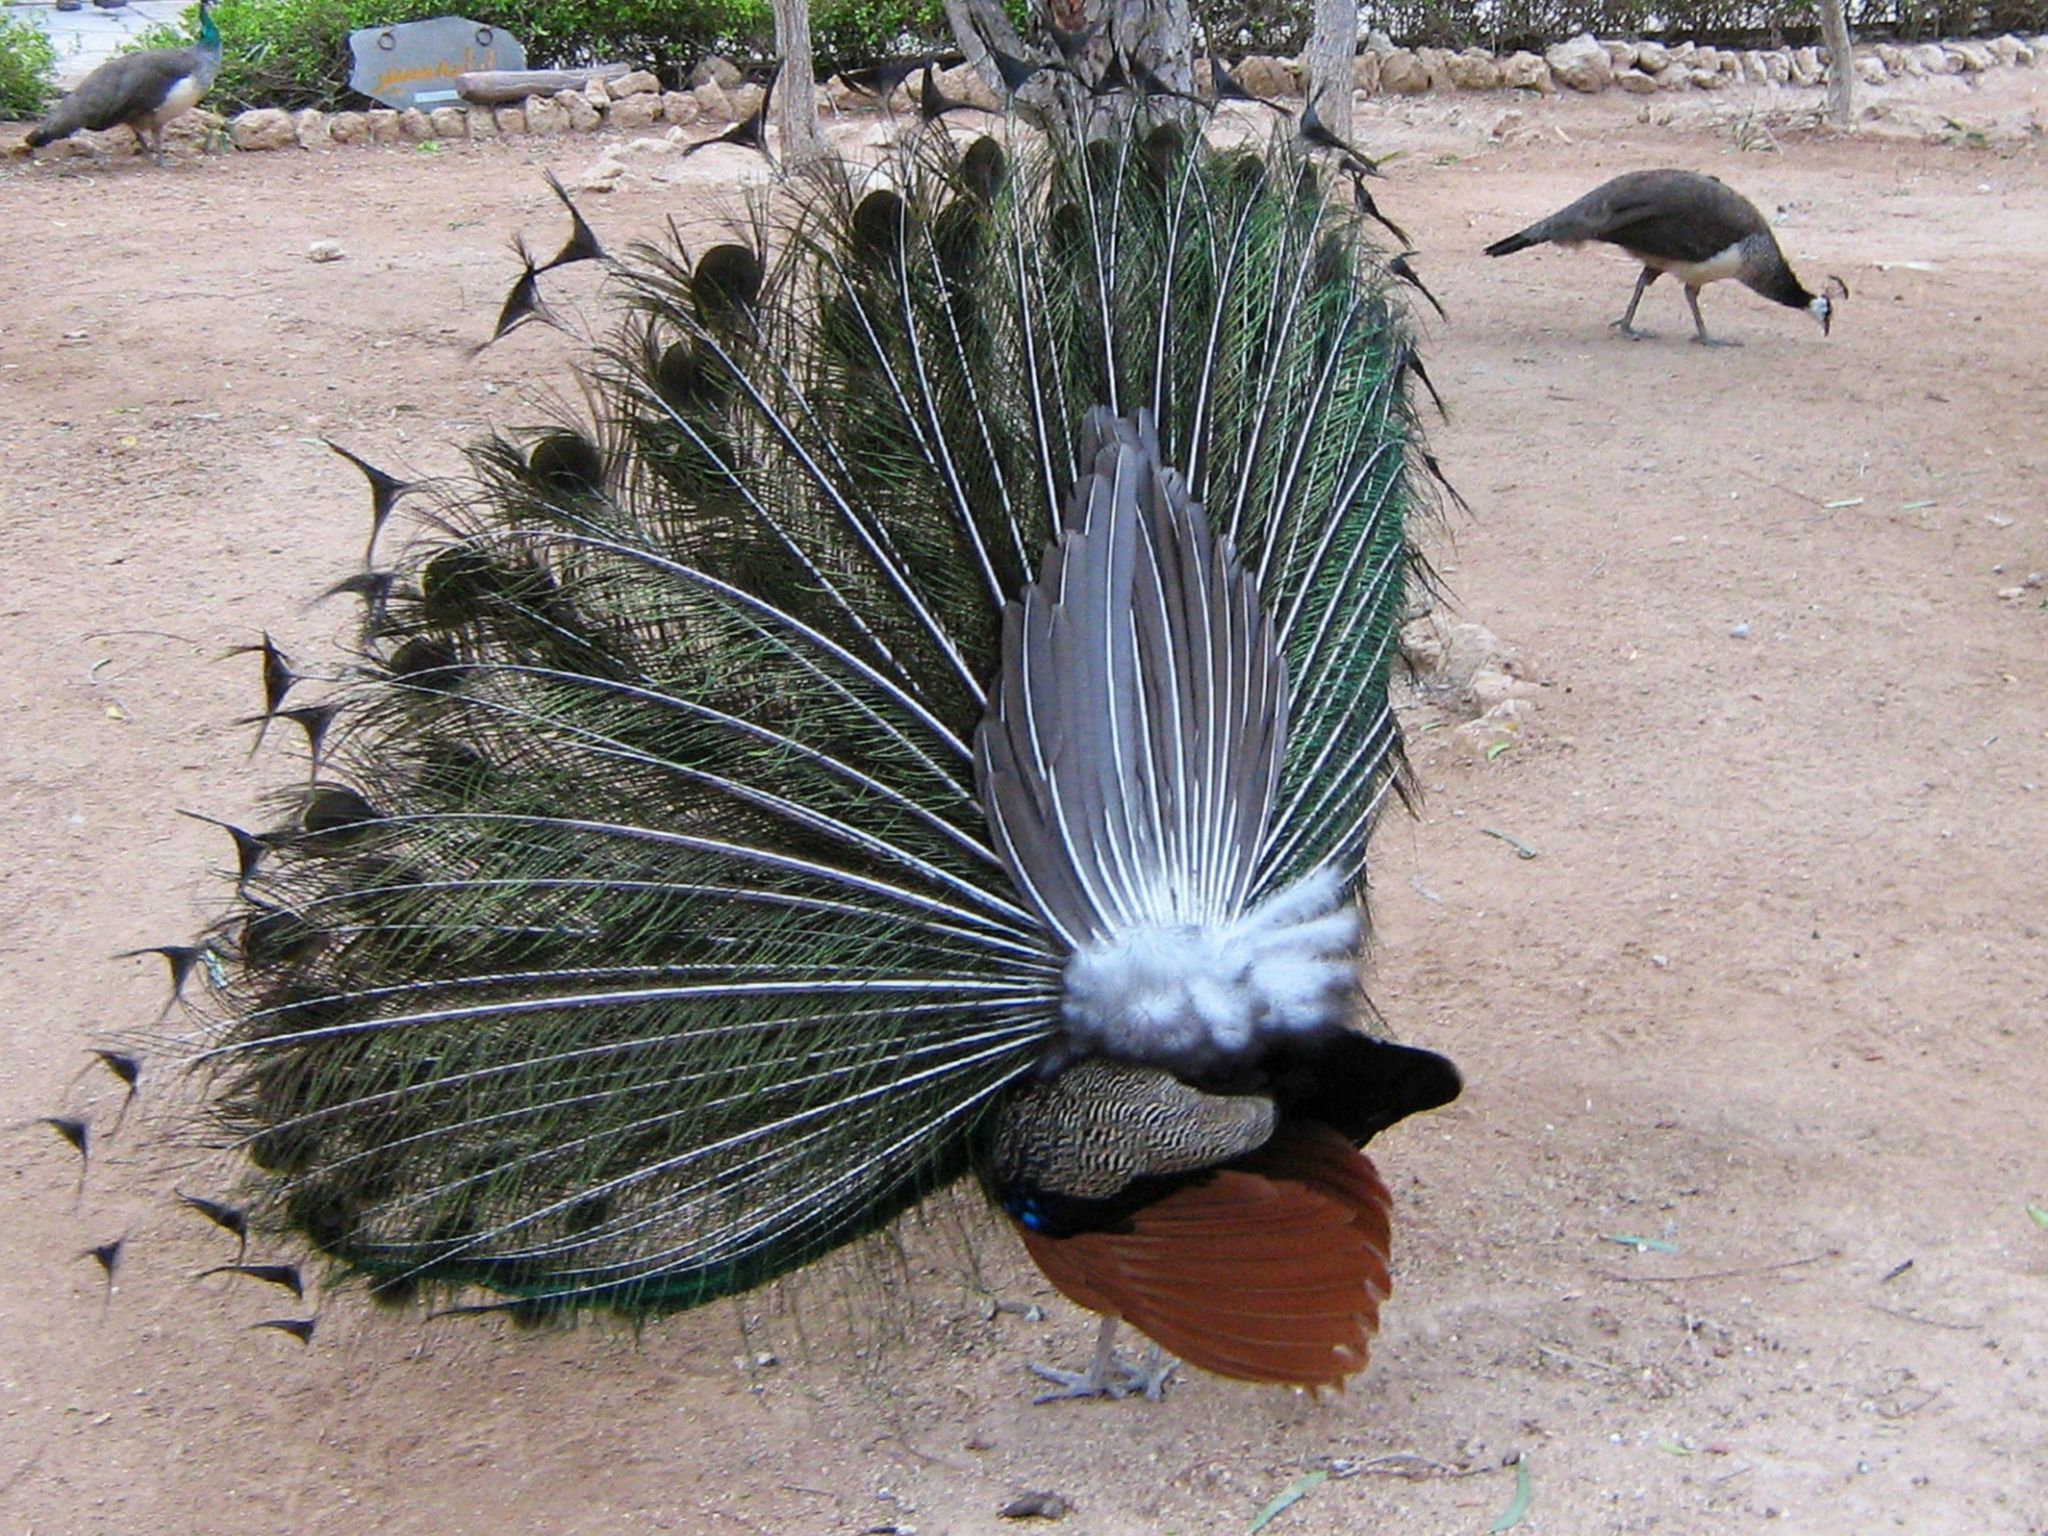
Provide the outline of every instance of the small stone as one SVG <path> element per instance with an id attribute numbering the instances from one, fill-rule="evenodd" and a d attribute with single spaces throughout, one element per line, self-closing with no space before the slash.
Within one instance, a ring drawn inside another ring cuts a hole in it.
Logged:
<path id="1" fill-rule="evenodd" d="M 578 90 L 563 90 L 551 99 L 561 113 L 564 122 L 569 131 L 586 132 L 595 130 L 603 122 L 603 115 L 590 101 L 584 93 Z"/>
<path id="2" fill-rule="evenodd" d="M 1622 91 L 1632 94 L 1644 95 L 1656 93 L 1660 88 L 1657 78 L 1633 68 L 1618 71 L 1614 76 L 1614 82 Z"/>
<path id="3" fill-rule="evenodd" d="M 1768 69 L 1761 50 L 1744 50 L 1740 56 L 1740 64 L 1743 80 L 1749 84 L 1763 86 L 1771 83 Z"/>
<path id="4" fill-rule="evenodd" d="M 1249 92 L 1255 95 L 1270 98 L 1300 94 L 1295 72 L 1286 61 L 1271 56 L 1249 55 L 1232 71 Z M 1382 59 L 1382 88 L 1384 88 L 1384 59 Z"/>
<path id="5" fill-rule="evenodd" d="M 721 56 L 711 55 L 698 63 L 689 73 L 686 83 L 692 90 L 706 83 L 714 83 L 722 89 L 728 89 L 741 83 L 744 75 L 734 64 Z"/>
<path id="6" fill-rule="evenodd" d="M 351 145 L 364 142 L 368 139 L 368 118 L 361 112 L 345 111 L 334 114 L 328 121 L 328 133 L 331 141 L 338 144 Z"/>
<path id="7" fill-rule="evenodd" d="M 567 127 L 567 118 L 565 112 L 551 97 L 531 96 L 525 100 L 523 107 L 526 121 L 526 132 L 536 135 L 551 135 L 559 133 Z"/>
<path id="8" fill-rule="evenodd" d="M 1602 47 L 1607 51 L 1612 68 L 1616 71 L 1636 67 L 1640 57 L 1640 46 L 1630 40 L 1602 40 Z"/>
<path id="9" fill-rule="evenodd" d="M 344 259 L 346 253 L 338 241 L 326 238 L 311 241 L 307 251 L 308 259 L 317 264 L 328 263 Z"/>
<path id="10" fill-rule="evenodd" d="M 936 74 L 941 89 L 946 96 L 986 110 L 1001 111 L 1002 103 L 991 88 L 971 66 L 963 64 L 951 70 L 941 70 Z M 736 91 L 733 95 L 735 107 L 742 117 L 752 110 L 751 106 L 741 108 L 741 96 Z"/>
<path id="11" fill-rule="evenodd" d="M 261 108 L 241 113 L 233 119 L 230 126 L 231 139 L 237 149 L 247 151 L 268 151 L 297 146 L 298 141 L 295 126 L 289 114 L 279 109 Z"/>
<path id="12" fill-rule="evenodd" d="M 1717 90 L 1725 88 L 1730 82 L 1728 77 L 1724 75 L 1717 69 L 1709 69 L 1694 67 L 1688 71 L 1691 83 L 1695 88 L 1707 90 Z"/>
<path id="13" fill-rule="evenodd" d="M 1070 1510 L 1071 1506 L 1066 1498 L 1055 1492 L 1036 1491 L 1023 1494 L 1007 1503 L 999 1512 L 999 1517 L 1008 1520 L 1040 1519 L 1047 1520 L 1061 1520 Z"/>
<path id="14" fill-rule="evenodd" d="M 1810 86 L 1819 83 L 1822 71 L 1818 50 L 1810 45 L 1793 50 L 1791 72 L 1793 81 L 1799 85 Z"/>
<path id="15" fill-rule="evenodd" d="M 643 94 L 615 101 L 609 111 L 607 120 L 610 126 L 622 130 L 647 127 L 659 120 L 664 109 L 661 96 Z"/>
<path id="16" fill-rule="evenodd" d="M 1454 87 L 1448 72 L 1448 61 L 1452 56 L 1448 50 L 1434 47 L 1420 47 L 1415 50 L 1416 60 L 1423 68 L 1431 90 L 1444 91 Z"/>
<path id="17" fill-rule="evenodd" d="M 523 107 L 515 105 L 500 105 L 493 110 L 498 133 L 502 135 L 520 135 L 526 132 L 526 117 Z"/>
<path id="18" fill-rule="evenodd" d="M 1637 44 L 1636 66 L 1646 72 L 1654 73 L 1662 71 L 1670 62 L 1671 51 L 1661 43 L 1649 41 Z"/>
<path id="19" fill-rule="evenodd" d="M 399 112 L 399 135 L 405 142 L 422 143 L 432 140 L 435 136 L 431 121 L 424 112 L 417 108 L 406 108 Z"/>
<path id="20" fill-rule="evenodd" d="M 1989 47 L 1980 42 L 1964 40 L 1946 46 L 1962 59 L 1964 69 L 1970 73 L 1980 73 L 1995 67 L 1997 63 L 1996 56 Z"/>
<path id="21" fill-rule="evenodd" d="M 607 154 L 594 162 L 579 178 L 578 185 L 581 190 L 599 193 L 610 193 L 627 170 L 624 163 Z"/>
<path id="22" fill-rule="evenodd" d="M 463 108 L 452 106 L 442 106 L 435 109 L 428 115 L 435 137 L 446 140 L 463 140 L 469 136 L 470 119 L 468 114 Z"/>
<path id="23" fill-rule="evenodd" d="M 394 110 L 384 109 L 372 109 L 368 114 L 370 140 L 375 144 L 394 144 L 401 141 L 400 113 Z"/>
<path id="24" fill-rule="evenodd" d="M 698 120 L 701 110 L 695 96 L 688 92 L 668 92 L 662 98 L 662 116 L 664 121 L 674 126 L 685 127 L 692 125 Z"/>
<path id="25" fill-rule="evenodd" d="M 317 109 L 307 108 L 292 114 L 296 141 L 301 148 L 310 149 L 323 148 L 332 142 L 328 116 Z"/>
<path id="26" fill-rule="evenodd" d="M 1751 631 L 1750 625 L 1745 622 L 1738 622 L 1729 629 L 1728 634 L 1731 639 L 1742 640 L 1749 638 Z"/>
<path id="27" fill-rule="evenodd" d="M 660 94 L 661 88 L 659 78 L 650 71 L 641 70 L 629 73 L 607 83 L 608 93 L 614 101 L 645 94 Z"/>
<path id="28" fill-rule="evenodd" d="M 1876 85 L 1884 84 L 1889 77 L 1883 62 L 1873 55 L 1857 55 L 1854 59 L 1854 67 L 1857 78 L 1865 84 Z"/>
<path id="29" fill-rule="evenodd" d="M 1498 89 L 1501 83 L 1501 67 L 1490 53 L 1483 49 L 1471 48 L 1449 57 L 1446 67 L 1451 83 L 1459 90 L 1484 91 Z"/>
<path id="30" fill-rule="evenodd" d="M 1544 94 L 1554 93 L 1556 86 L 1549 67 L 1541 56 L 1529 51 L 1518 51 L 1501 60 L 1501 82 L 1509 88 L 1531 90 Z"/>
<path id="31" fill-rule="evenodd" d="M 1998 589 L 1997 594 L 1998 598 L 2005 601 L 2017 601 L 2027 596 L 2027 589 L 2023 586 L 2011 586 Z"/>
<path id="32" fill-rule="evenodd" d="M 758 110 L 764 95 L 763 87 L 751 84 L 743 84 L 727 92 L 735 122 L 742 121 L 752 116 Z"/>
<path id="33" fill-rule="evenodd" d="M 1380 59 L 1380 87 L 1383 92 L 1396 95 L 1413 95 L 1428 92 L 1430 83 L 1427 69 L 1412 50 L 1396 49 Z"/>
<path id="34" fill-rule="evenodd" d="M 583 92 L 589 104 L 601 111 L 608 107 L 612 99 L 611 94 L 605 80 L 601 77 L 592 76 L 583 88 Z"/>
<path id="35" fill-rule="evenodd" d="M 1762 54 L 1767 77 L 1773 85 L 1787 85 L 1791 78 L 1790 51 L 1786 49 L 1774 49 Z"/>
<path id="36" fill-rule="evenodd" d="M 465 109 L 470 139 L 492 139 L 499 136 L 500 131 L 495 108 L 483 105 L 472 105 Z"/>
<path id="37" fill-rule="evenodd" d="M 1612 66 L 1606 49 L 1588 33 L 1582 33 L 1545 51 L 1544 57 L 1554 75 L 1561 84 L 1585 93 L 1594 93 L 1606 89 L 1612 78 Z"/>
<path id="38" fill-rule="evenodd" d="M 1376 94 L 1380 88 L 1381 57 L 1377 53 L 1366 51 L 1357 55 L 1353 62 L 1353 74 L 1354 90 L 1368 94 Z"/>
<path id="39" fill-rule="evenodd" d="M 699 108 L 700 120 L 714 123 L 734 121 L 735 117 L 730 100 L 723 88 L 714 81 L 706 81 L 692 88 L 692 94 Z"/>

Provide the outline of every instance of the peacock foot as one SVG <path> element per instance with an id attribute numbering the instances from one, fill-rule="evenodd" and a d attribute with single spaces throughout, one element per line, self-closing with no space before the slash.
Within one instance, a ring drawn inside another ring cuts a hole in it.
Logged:
<path id="1" fill-rule="evenodd" d="M 1138 1394 L 1150 1402 L 1161 1401 L 1166 1384 L 1180 1363 L 1156 1343 L 1150 1345 L 1144 1357 L 1134 1365 L 1112 1347 L 1118 1319 L 1105 1317 L 1093 1360 L 1088 1370 L 1079 1372 L 1067 1371 L 1034 1362 L 1028 1364 L 1030 1371 L 1058 1389 L 1034 1398 L 1035 1404 L 1078 1399 L 1120 1400 Z"/>
<path id="2" fill-rule="evenodd" d="M 1610 327 L 1616 330 L 1624 337 L 1632 341 L 1655 339 L 1655 333 L 1637 328 L 1625 317 L 1610 322 Z"/>

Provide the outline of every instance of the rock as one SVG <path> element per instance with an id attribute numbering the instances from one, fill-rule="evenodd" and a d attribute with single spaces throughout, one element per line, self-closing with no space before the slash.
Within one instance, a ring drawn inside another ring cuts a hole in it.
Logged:
<path id="1" fill-rule="evenodd" d="M 1268 98 L 1300 94 L 1294 72 L 1287 62 L 1271 56 L 1249 55 L 1232 71 L 1246 89 L 1256 95 Z M 1382 85 L 1384 89 L 1384 60 L 1382 60 Z"/>
<path id="2" fill-rule="evenodd" d="M 1719 72 L 1721 66 L 1721 54 L 1719 50 L 1710 46 L 1696 48 L 1688 62 L 1690 68 Z"/>
<path id="3" fill-rule="evenodd" d="M 308 259 L 317 264 L 330 263 L 344 259 L 346 253 L 338 241 L 330 238 L 322 238 L 310 242 L 307 251 Z"/>
<path id="4" fill-rule="evenodd" d="M 327 127 L 330 140 L 338 144 L 351 145 L 366 142 L 368 138 L 368 119 L 362 112 L 344 111 L 333 114 L 328 121 Z"/>
<path id="5" fill-rule="evenodd" d="M 400 142 L 401 134 L 399 119 L 400 115 L 397 111 L 386 109 L 372 109 L 367 113 L 370 142 L 389 145 Z"/>
<path id="6" fill-rule="evenodd" d="M 1960 58 L 1966 71 L 1970 73 L 1979 73 L 1995 67 L 1997 62 L 1996 56 L 1989 47 L 1980 42 L 1965 40 L 1946 45 L 1948 50 Z"/>
<path id="7" fill-rule="evenodd" d="M 1367 31 L 1364 47 L 1369 51 L 1382 56 L 1393 51 L 1396 46 L 1389 35 L 1377 29 Z"/>
<path id="8" fill-rule="evenodd" d="M 1368 94 L 1376 94 L 1381 89 L 1381 56 L 1370 50 L 1357 55 L 1353 62 L 1354 90 Z"/>
<path id="9" fill-rule="evenodd" d="M 1583 33 L 1546 50 L 1544 57 L 1558 83 L 1582 92 L 1593 93 L 1606 89 L 1612 78 L 1612 68 L 1607 51 L 1590 34 Z"/>
<path id="10" fill-rule="evenodd" d="M 743 84 L 727 92 L 735 122 L 751 117 L 758 109 L 764 94 L 762 86 Z"/>
<path id="11" fill-rule="evenodd" d="M 1469 91 L 1487 91 L 1499 88 L 1502 74 L 1500 65 L 1488 51 L 1478 48 L 1471 48 L 1451 56 L 1445 65 L 1451 82 L 1457 89 Z"/>
<path id="12" fill-rule="evenodd" d="M 309 149 L 324 148 L 332 142 L 328 115 L 316 109 L 307 108 L 292 114 L 296 142 L 302 148 Z"/>
<path id="13" fill-rule="evenodd" d="M 1717 69 L 1711 70 L 1695 66 L 1687 71 L 1693 88 L 1708 90 L 1721 90 L 1731 83 L 1729 78 Z"/>
<path id="14" fill-rule="evenodd" d="M 604 117 L 580 90 L 565 90 L 552 96 L 552 104 L 560 112 L 566 129 L 575 132 L 589 132 L 600 126 Z"/>
<path id="15" fill-rule="evenodd" d="M 1448 61 L 1452 56 L 1449 50 L 1433 47 L 1421 47 L 1414 50 L 1416 59 L 1424 71 L 1431 90 L 1448 91 L 1454 87 L 1448 71 Z"/>
<path id="16" fill-rule="evenodd" d="M 1661 71 L 1670 63 L 1671 51 L 1665 45 L 1651 40 L 1636 44 L 1636 67 L 1653 74 Z"/>
<path id="17" fill-rule="evenodd" d="M 608 82 L 606 87 L 611 98 L 616 101 L 635 96 L 653 93 L 658 95 L 662 89 L 659 80 L 652 72 L 642 70 L 633 72 Z"/>
<path id="18" fill-rule="evenodd" d="M 2011 34 L 2006 34 L 1991 40 L 1987 45 L 2002 66 L 2010 67 L 2031 65 L 2033 61 L 2033 51 L 2017 37 Z"/>
<path id="19" fill-rule="evenodd" d="M 1660 91 L 1677 91 L 1689 89 L 1692 85 L 1692 69 L 1687 65 L 1675 61 L 1654 77 Z"/>
<path id="20" fill-rule="evenodd" d="M 1383 92 L 1398 95 L 1420 94 L 1429 90 L 1429 78 L 1426 68 L 1411 50 L 1395 49 L 1380 60 L 1380 85 Z"/>
<path id="21" fill-rule="evenodd" d="M 1817 84 L 1821 78 L 1822 70 L 1818 50 L 1810 46 L 1795 49 L 1792 54 L 1791 71 L 1792 81 L 1798 85 L 1809 86 Z"/>
<path id="22" fill-rule="evenodd" d="M 468 138 L 470 124 L 469 117 L 464 109 L 453 106 L 443 106 L 434 109 L 428 116 L 436 138 L 459 141 Z"/>
<path id="23" fill-rule="evenodd" d="M 604 80 L 600 77 L 593 76 L 583 88 L 583 93 L 590 105 L 602 112 L 611 104 L 612 96 Z"/>
<path id="24" fill-rule="evenodd" d="M 1000 111 L 1003 104 L 993 90 L 971 66 L 963 64 L 953 69 L 939 71 L 936 76 L 941 91 L 947 96 L 990 111 Z M 732 93 L 736 110 L 743 116 L 752 110 L 752 105 L 742 106 L 740 93 Z M 753 99 L 758 102 L 758 93 Z"/>
<path id="25" fill-rule="evenodd" d="M 686 83 L 689 88 L 694 89 L 706 83 L 714 83 L 724 90 L 728 90 L 742 82 L 743 74 L 732 62 L 720 56 L 712 55 L 699 62 L 689 73 Z"/>
<path id="26" fill-rule="evenodd" d="M 567 126 L 566 112 L 549 96 L 530 96 L 524 103 L 527 133 L 537 135 L 551 135 L 561 133 Z"/>
<path id="27" fill-rule="evenodd" d="M 1964 69 L 1961 60 L 1936 43 L 1926 43 L 1917 46 L 1913 51 L 1913 56 L 1921 62 L 1928 75 L 1947 75 L 1959 73 Z"/>
<path id="28" fill-rule="evenodd" d="M 643 94 L 621 99 L 615 99 L 606 118 L 611 127 L 623 130 L 648 127 L 661 119 L 664 110 L 661 96 Z"/>
<path id="29" fill-rule="evenodd" d="M 1626 40 L 1602 40 L 1601 46 L 1607 51 L 1612 69 L 1617 71 L 1635 67 L 1638 63 L 1640 55 L 1640 45 Z"/>
<path id="30" fill-rule="evenodd" d="M 694 87 L 691 94 L 698 105 L 700 120 L 714 123 L 735 121 L 735 117 L 730 100 L 722 87 L 714 81 L 707 81 Z"/>
<path id="31" fill-rule="evenodd" d="M 1788 49 L 1774 49 L 1764 53 L 1763 58 L 1767 76 L 1773 85 L 1786 85 L 1791 80 L 1790 53 Z"/>
<path id="32" fill-rule="evenodd" d="M 1466 696 L 1472 705 L 1482 716 L 1508 700 L 1531 697 L 1536 691 L 1533 685 L 1514 675 L 1511 669 L 1484 664 L 1474 671 L 1466 688 Z"/>
<path id="33" fill-rule="evenodd" d="M 1740 56 L 1740 66 L 1743 80 L 1749 84 L 1762 86 L 1771 84 L 1768 68 L 1761 50 L 1744 50 Z"/>
<path id="34" fill-rule="evenodd" d="M 408 108 L 400 110 L 398 124 L 400 136 L 406 143 L 421 143 L 431 141 L 436 136 L 431 121 L 425 113 L 417 108 Z"/>
<path id="35" fill-rule="evenodd" d="M 684 127 L 695 124 L 702 112 L 695 96 L 688 92 L 668 92 L 662 98 L 662 119 L 671 125 Z"/>
<path id="36" fill-rule="evenodd" d="M 1500 61 L 1501 83 L 1508 88 L 1531 90 L 1546 94 L 1552 93 L 1557 89 L 1550 70 L 1542 57 L 1532 52 L 1518 50 Z"/>
<path id="37" fill-rule="evenodd" d="M 295 147 L 298 142 L 295 126 L 290 115 L 280 109 L 260 108 L 244 112 L 232 119 L 230 126 L 231 139 L 237 150 L 264 151 Z"/>
<path id="38" fill-rule="evenodd" d="M 500 133 L 495 109 L 480 105 L 471 105 L 465 111 L 470 139 L 495 139 Z"/>
<path id="39" fill-rule="evenodd" d="M 1660 88 L 1658 78 L 1636 69 L 1630 68 L 1617 71 L 1613 78 L 1613 83 L 1626 93 L 1641 95 L 1655 94 Z"/>
<path id="40" fill-rule="evenodd" d="M 1513 745 L 1524 739 L 1531 724 L 1534 710 L 1530 702 L 1522 699 L 1508 699 L 1493 706 L 1478 718 L 1455 728 L 1451 733 L 1452 739 L 1474 757 L 1490 761 L 1501 755 L 1500 748 Z"/>
<path id="41" fill-rule="evenodd" d="M 1874 52 L 1885 64 L 1889 73 L 1896 75 L 1904 72 L 1905 52 L 1894 44 L 1881 42 L 1874 45 Z"/>
<path id="42" fill-rule="evenodd" d="M 526 120 L 523 108 L 519 106 L 506 105 L 495 108 L 494 113 L 498 133 L 502 135 L 520 135 L 526 131 Z"/>
<path id="43" fill-rule="evenodd" d="M 1887 82 L 1888 74 L 1882 61 L 1870 53 L 1853 57 L 1853 66 L 1858 79 L 1865 84 L 1881 85 Z"/>
<path id="44" fill-rule="evenodd" d="M 626 170 L 624 163 L 607 154 L 596 161 L 579 177 L 577 185 L 580 190 L 591 192 L 611 192 Z"/>

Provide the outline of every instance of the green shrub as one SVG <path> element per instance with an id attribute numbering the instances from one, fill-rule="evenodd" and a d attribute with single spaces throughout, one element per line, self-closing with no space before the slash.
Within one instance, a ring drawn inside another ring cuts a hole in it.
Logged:
<path id="1" fill-rule="evenodd" d="M 47 34 L 35 23 L 0 15 L 0 120 L 38 118 L 54 94 L 55 49 Z"/>

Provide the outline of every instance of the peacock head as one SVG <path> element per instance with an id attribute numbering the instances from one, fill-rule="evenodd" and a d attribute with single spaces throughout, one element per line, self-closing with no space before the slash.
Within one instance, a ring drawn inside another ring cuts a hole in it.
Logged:
<path id="1" fill-rule="evenodd" d="M 218 46 L 221 40 L 221 35 L 213 19 L 211 0 L 199 0 L 198 14 L 199 18 L 199 39 L 201 44 L 209 47 Z"/>
<path id="2" fill-rule="evenodd" d="M 1829 335 L 1833 309 L 1836 301 L 1847 297 L 1849 291 L 1845 282 L 1837 276 L 1830 275 L 1821 294 L 1811 298 L 1805 307 L 1821 324 L 1824 336 Z"/>

